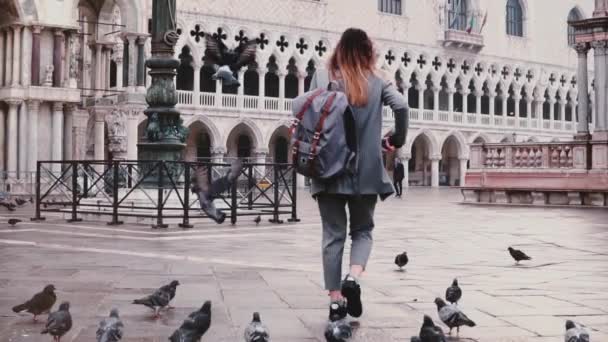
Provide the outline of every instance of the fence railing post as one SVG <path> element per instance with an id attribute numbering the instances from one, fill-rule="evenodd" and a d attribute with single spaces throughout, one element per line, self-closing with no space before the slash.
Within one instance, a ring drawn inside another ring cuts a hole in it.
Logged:
<path id="1" fill-rule="evenodd" d="M 119 186 L 119 161 L 112 161 L 112 174 L 113 172 L 112 181 L 112 221 L 107 224 L 112 225 L 119 225 L 124 222 L 118 220 L 118 209 L 119 203 L 118 205 L 119 200 L 118 196 Z"/>
<path id="2" fill-rule="evenodd" d="M 72 160 L 71 164 L 72 172 L 72 203 L 71 219 L 68 220 L 68 222 L 78 222 L 83 220 L 79 218 L 77 216 L 78 192 L 77 193 L 78 182 L 78 162 Z"/>
<path id="3" fill-rule="evenodd" d="M 273 164 L 273 179 L 272 183 L 273 189 L 273 218 L 269 221 L 272 223 L 283 223 L 279 216 L 279 192 L 280 188 L 279 183 L 279 176 L 277 164 Z"/>
<path id="4" fill-rule="evenodd" d="M 189 223 L 189 209 L 190 201 L 189 197 L 190 189 L 190 163 L 184 162 L 184 185 L 183 208 L 183 220 L 179 227 L 184 228 L 191 228 L 194 226 Z"/>
<path id="5" fill-rule="evenodd" d="M 237 208 L 238 204 L 237 199 L 237 184 L 238 182 L 235 178 L 235 180 L 231 185 L 231 224 L 235 225 L 234 224 L 237 222 Z"/>
<path id="6" fill-rule="evenodd" d="M 41 163 L 42 162 L 38 161 L 36 166 L 35 185 L 35 202 L 36 200 L 35 207 L 35 217 L 31 218 L 31 221 L 41 221 L 45 220 L 45 218 L 41 216 L 41 209 L 40 211 L 41 200 L 40 195 L 41 197 Z"/>
<path id="7" fill-rule="evenodd" d="M 292 196 L 291 201 L 292 199 L 291 212 L 291 218 L 288 219 L 288 222 L 300 222 L 300 220 L 297 216 L 297 193 L 298 189 L 297 184 L 297 173 L 295 167 L 296 166 L 292 166 L 291 171 L 291 177 L 292 175 L 291 184 L 292 189 L 291 192 Z"/>
<path id="8" fill-rule="evenodd" d="M 161 161 L 157 163 L 158 173 L 158 185 L 157 208 L 157 223 L 152 227 L 156 229 L 163 228 L 167 228 L 169 225 L 163 223 L 163 207 L 164 201 L 163 176 L 163 172 L 165 168 L 165 161 Z"/>
<path id="9" fill-rule="evenodd" d="M 90 164 L 86 163 L 84 164 L 83 165 L 83 196 L 84 198 L 88 198 L 88 174 L 90 166 Z"/>
<path id="10" fill-rule="evenodd" d="M 254 166 L 253 164 L 249 164 L 248 173 L 248 178 L 247 182 L 248 186 L 248 210 L 252 210 L 253 208 L 253 190 L 255 182 L 254 183 L 253 176 L 253 170 Z"/>

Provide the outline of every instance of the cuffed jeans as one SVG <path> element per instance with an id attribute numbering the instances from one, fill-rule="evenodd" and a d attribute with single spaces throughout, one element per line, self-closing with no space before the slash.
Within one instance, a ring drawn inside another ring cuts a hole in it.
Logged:
<path id="1" fill-rule="evenodd" d="M 364 269 L 367 264 L 372 249 L 372 232 L 374 225 L 373 217 L 378 195 L 363 195 L 359 196 L 331 194 L 321 194 L 317 197 L 323 229 L 322 250 L 325 288 L 330 291 L 340 290 L 342 275 L 342 261 L 347 231 L 347 218 L 345 206 L 348 206 L 350 221 L 351 250 L 350 259 L 350 265 L 361 265 Z"/>

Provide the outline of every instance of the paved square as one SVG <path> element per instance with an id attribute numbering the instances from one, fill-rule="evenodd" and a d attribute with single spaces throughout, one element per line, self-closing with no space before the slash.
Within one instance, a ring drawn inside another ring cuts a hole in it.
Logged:
<path id="1" fill-rule="evenodd" d="M 326 320 L 328 298 L 323 290 L 320 257 L 320 226 L 316 203 L 301 192 L 300 223 L 277 225 L 263 223 L 257 226 L 246 218 L 235 226 L 203 223 L 190 230 L 182 230 L 173 226 L 165 231 L 156 231 L 141 225 L 108 226 L 93 222 L 70 223 L 51 217 L 40 223 L 24 222 L 12 228 L 5 223 L 9 216 L 32 216 L 29 209 L 15 213 L 0 212 L 0 341 L 51 341 L 50 337 L 38 334 L 44 324 L 33 324 L 30 316 L 13 314 L 11 307 L 30 297 L 48 283 L 56 284 L 59 301 L 71 301 L 74 326 L 62 341 L 93 341 L 98 321 L 113 307 L 118 307 L 126 326 L 124 341 L 165 341 L 186 315 L 208 299 L 213 301 L 212 326 L 202 341 L 241 341 L 243 328 L 250 319 L 252 311 L 259 310 L 275 342 L 324 341 L 322 333 Z M 368 271 L 363 280 L 364 312 L 352 341 L 405 341 L 418 332 L 424 312 L 438 322 L 434 298 L 442 296 L 454 277 L 458 277 L 464 293 L 460 306 L 479 326 L 461 329 L 460 341 L 519 341 L 546 342 L 563 340 L 564 322 L 569 318 L 588 326 L 593 341 L 608 341 L 608 212 L 600 210 L 476 207 L 459 205 L 460 193 L 452 190 L 411 189 L 403 200 L 390 198 L 377 207 L 374 249 Z M 129 303 L 172 279 L 181 281 L 173 304 L 176 308 L 155 322 L 147 308 Z M 516 267 L 506 250 L 509 245 L 525 250 L 534 259 Z M 398 272 L 393 262 L 395 254 L 405 249 L 411 259 L 404 272 Z"/>

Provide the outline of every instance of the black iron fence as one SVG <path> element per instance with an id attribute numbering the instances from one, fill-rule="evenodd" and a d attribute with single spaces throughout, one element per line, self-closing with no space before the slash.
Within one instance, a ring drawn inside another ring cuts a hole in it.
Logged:
<path id="1" fill-rule="evenodd" d="M 182 228 L 192 228 L 191 219 L 208 218 L 200 208 L 197 195 L 190 193 L 191 181 L 196 168 L 205 167 L 211 180 L 224 176 L 231 166 L 225 163 L 170 161 L 98 161 L 81 160 L 77 161 L 38 161 L 35 184 L 35 217 L 31 220 L 44 220 L 43 212 L 63 213 L 71 218 L 67 221 L 80 221 L 82 216 L 87 214 L 108 216 L 110 225 L 122 224 L 124 219 L 129 217 L 154 219 L 154 227 L 165 228 L 169 219 L 177 220 Z M 228 191 L 218 195 L 214 204 L 226 213 L 234 225 L 240 216 L 270 216 L 270 222 L 283 223 L 282 216 L 289 216 L 289 221 L 299 221 L 297 215 L 297 195 L 296 174 L 292 164 L 262 163 L 254 163 L 244 162 L 239 176 Z"/>

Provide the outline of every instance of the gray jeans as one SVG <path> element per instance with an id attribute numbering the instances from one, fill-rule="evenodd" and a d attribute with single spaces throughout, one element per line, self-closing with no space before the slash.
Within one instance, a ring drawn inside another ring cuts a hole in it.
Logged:
<path id="1" fill-rule="evenodd" d="M 325 286 L 328 291 L 340 290 L 342 275 L 342 260 L 347 231 L 347 217 L 345 208 L 348 204 L 350 223 L 350 234 L 352 242 L 351 246 L 350 265 L 360 265 L 365 268 L 371 252 L 372 244 L 372 232 L 374 225 L 373 217 L 378 195 L 364 195 L 360 196 L 329 194 L 321 194 L 317 197 L 323 229 L 322 250 Z"/>

